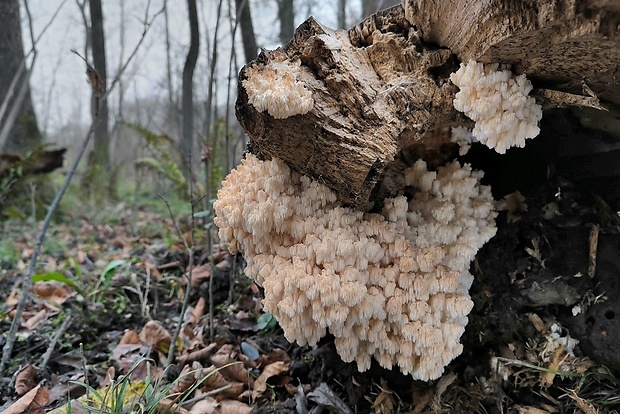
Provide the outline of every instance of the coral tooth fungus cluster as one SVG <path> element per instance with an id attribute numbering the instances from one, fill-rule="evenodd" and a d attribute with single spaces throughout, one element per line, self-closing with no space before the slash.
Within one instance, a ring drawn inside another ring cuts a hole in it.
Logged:
<path id="1" fill-rule="evenodd" d="M 344 361 L 355 361 L 360 371 L 368 369 L 373 356 L 385 368 L 396 366 L 417 379 L 427 380 L 439 377 L 448 363 L 462 352 L 460 340 L 473 304 L 468 294 L 473 278 L 468 269 L 477 250 L 495 234 L 493 202 L 489 188 L 478 184 L 481 174 L 455 161 L 435 171 L 428 171 L 425 162 L 419 161 L 405 171 L 405 184 L 412 188 L 414 196 L 409 200 L 402 196 L 386 200 L 381 213 L 365 213 L 341 206 L 334 192 L 324 185 L 291 170 L 281 160 L 262 161 L 250 154 L 225 180 L 214 207 L 220 237 L 233 252 L 241 252 L 247 261 L 246 274 L 265 289 L 264 309 L 277 318 L 288 340 L 314 346 L 328 331 L 334 335 L 337 351 Z"/>

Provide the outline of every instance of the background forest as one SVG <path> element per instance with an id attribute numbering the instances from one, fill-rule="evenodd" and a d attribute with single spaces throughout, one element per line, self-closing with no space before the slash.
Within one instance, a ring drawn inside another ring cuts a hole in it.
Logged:
<path id="1" fill-rule="evenodd" d="M 183 185 L 178 175 L 190 153 L 195 178 L 206 185 L 204 175 L 207 171 L 200 167 L 199 158 L 207 153 L 211 162 L 208 171 L 212 187 L 230 170 L 243 151 L 245 139 L 234 119 L 237 73 L 242 65 L 256 57 L 261 48 L 275 48 L 290 40 L 295 27 L 309 16 L 314 15 L 327 26 L 345 28 L 366 16 L 398 2 L 375 1 L 353 2 L 344 0 L 327 2 L 282 0 L 237 1 L 93 2 L 77 1 L 32 2 L 3 1 L 2 50 L 0 76 L 0 95 L 12 97 L 6 102 L 10 111 L 3 111 L 4 119 L 0 147 L 7 154 L 32 150 L 37 144 L 44 143 L 52 148 L 66 148 L 66 166 L 73 161 L 93 119 L 96 97 L 85 83 L 85 63 L 71 49 L 83 56 L 98 74 L 105 90 L 116 84 L 105 99 L 99 102 L 101 121 L 87 150 L 89 154 L 78 175 L 103 180 L 96 185 L 98 194 L 104 187 L 110 196 L 118 195 L 116 186 L 119 175 L 125 185 L 136 180 L 128 180 L 143 171 L 157 171 L 168 179 L 170 185 Z M 165 146 L 177 147 L 184 155 L 172 163 L 160 156 L 169 149 Z M 139 181 L 152 180 L 154 174 L 147 174 Z"/>

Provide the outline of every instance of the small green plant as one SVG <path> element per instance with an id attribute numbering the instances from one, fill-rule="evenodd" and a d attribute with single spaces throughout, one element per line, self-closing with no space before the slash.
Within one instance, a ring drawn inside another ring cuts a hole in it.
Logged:
<path id="1" fill-rule="evenodd" d="M 64 273 L 56 271 L 32 275 L 32 282 L 57 281 L 63 283 L 75 289 L 77 293 L 85 299 L 94 301 L 98 303 L 103 301 L 105 295 L 110 286 L 111 280 L 116 273 L 118 268 L 129 265 L 131 262 L 127 260 L 113 260 L 107 264 L 97 279 L 94 284 L 84 278 L 80 266 L 74 258 L 70 258 L 65 261 L 63 268 Z"/>
<path id="2" fill-rule="evenodd" d="M 20 258 L 19 253 L 12 240 L 6 239 L 0 241 L 0 267 L 5 268 L 14 267 L 18 262 Z"/>
<path id="3" fill-rule="evenodd" d="M 276 325 L 277 321 L 274 316 L 268 313 L 264 313 L 258 318 L 257 323 L 257 328 L 262 331 L 265 330 L 269 330 L 273 329 Z"/>
<path id="4" fill-rule="evenodd" d="M 87 391 L 86 398 L 81 397 L 82 407 L 86 412 L 100 414 L 124 414 L 129 412 L 143 414 L 172 414 L 178 412 L 178 407 L 190 396 L 212 375 L 220 369 L 240 362 L 231 363 L 209 373 L 194 384 L 180 396 L 171 394 L 173 387 L 187 376 L 194 376 L 196 372 L 191 371 L 178 377 L 175 381 L 168 384 L 162 382 L 166 375 L 161 375 L 156 379 L 152 379 L 150 368 L 155 361 L 145 358 L 140 358 L 132 367 L 127 374 L 122 375 L 108 386 L 98 390 L 80 381 L 72 381 L 75 385 L 83 386 Z M 130 381 L 131 375 L 139 366 L 146 363 L 146 378 L 142 381 Z M 66 412 L 71 412 L 71 405 L 69 403 Z M 173 404 L 172 400 L 178 401 Z M 171 401 L 166 401 L 169 397 Z"/>

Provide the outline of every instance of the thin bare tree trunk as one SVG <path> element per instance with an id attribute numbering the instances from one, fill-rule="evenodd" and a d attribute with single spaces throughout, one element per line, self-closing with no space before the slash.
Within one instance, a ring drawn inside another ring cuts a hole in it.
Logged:
<path id="1" fill-rule="evenodd" d="M 258 48 L 254 32 L 250 8 L 249 1 L 247 0 L 235 0 L 238 18 L 241 29 L 243 47 L 246 63 L 256 58 L 258 52 Z"/>
<path id="2" fill-rule="evenodd" d="M 182 86 L 183 94 L 182 101 L 183 123 L 183 133 L 181 143 L 183 154 L 186 160 L 188 169 L 184 171 L 186 179 L 189 181 L 192 178 L 190 173 L 192 166 L 192 154 L 194 127 L 193 106 L 193 77 L 199 50 L 199 32 L 196 0 L 188 0 L 188 9 L 190 32 L 190 45 L 183 70 L 182 81 Z"/>
<path id="3" fill-rule="evenodd" d="M 294 0 L 277 0 L 278 6 L 278 16 L 280 23 L 280 32 L 279 36 L 281 44 L 286 44 L 292 37 L 295 29 L 294 20 Z"/>
<path id="4" fill-rule="evenodd" d="M 99 119 L 94 135 L 94 148 L 92 156 L 90 160 L 93 165 L 97 165 L 105 167 L 109 165 L 109 142 L 108 109 L 107 98 L 102 99 L 97 93 L 93 93 L 92 100 L 92 111 L 93 119 Z M 106 62 L 105 41 L 101 0 L 89 0 L 90 12 L 93 65 L 102 83 L 102 88 L 104 92 L 107 87 L 107 75 Z"/>
<path id="5" fill-rule="evenodd" d="M 172 77 L 171 49 L 168 11 L 166 2 L 165 1 L 163 7 L 164 12 L 165 28 L 166 58 L 166 76 L 168 96 L 168 103 L 169 107 L 168 111 L 169 115 L 169 119 L 172 119 L 172 124 L 176 135 L 180 132 L 179 117 L 177 103 L 173 86 Z"/>
<path id="6" fill-rule="evenodd" d="M 345 29 L 346 27 L 346 0 L 338 0 L 338 28 L 341 29 Z"/>
<path id="7" fill-rule="evenodd" d="M 14 76 L 24 62 L 24 58 L 19 7 L 19 0 L 0 0 L 0 47 L 0 103 L 4 100 L 9 90 Z M 41 136 L 33 108 L 30 89 L 26 82 L 23 92 L 23 98 L 19 112 L 16 116 L 14 125 L 7 137 L 7 141 L 0 150 L 7 152 L 22 152 L 32 147 L 40 142 Z M 9 109 L 19 96 L 19 93 L 13 95 L 8 105 Z M 27 74 L 28 70 L 23 72 Z"/>

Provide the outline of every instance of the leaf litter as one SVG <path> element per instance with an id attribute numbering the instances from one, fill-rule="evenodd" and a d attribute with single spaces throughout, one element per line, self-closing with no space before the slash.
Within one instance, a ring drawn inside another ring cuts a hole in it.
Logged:
<path id="1" fill-rule="evenodd" d="M 550 274 L 554 268 L 553 245 L 560 233 L 536 229 L 556 219 L 568 220 L 568 211 L 547 219 L 543 210 L 550 200 L 529 199 L 516 220 L 513 212 L 500 227 L 498 241 L 481 252 L 475 266 L 476 282 L 471 293 L 476 305 L 464 340 L 465 351 L 439 380 L 425 384 L 374 365 L 364 374 L 339 359 L 329 337 L 313 349 L 287 343 L 273 316 L 262 313 L 262 290 L 242 276 L 243 261 L 216 244 L 212 252 L 205 252 L 203 239 L 196 244 L 190 305 L 184 315 L 179 315 L 190 263 L 182 241 L 171 242 L 172 220 L 141 211 L 130 225 L 121 218 L 115 225 L 98 225 L 82 220 L 78 231 L 67 225 L 56 225 L 53 237 L 66 249 L 43 255 L 19 332 L 21 340 L 14 351 L 13 376 L 0 381 L 0 407 L 4 412 L 65 413 L 71 400 L 73 413 L 79 412 L 80 404 L 102 406 L 107 400 L 92 397 L 98 393 L 104 398 L 126 385 L 129 397 L 119 401 L 134 410 L 155 402 L 160 410 L 171 409 L 184 413 L 387 413 L 499 412 L 504 413 L 609 412 L 620 407 L 619 383 L 612 371 L 584 356 L 575 339 L 559 320 L 564 317 L 557 304 L 545 308 L 544 300 L 529 308 L 513 292 L 527 292 L 540 275 Z M 8 327 L 21 292 L 18 285 L 29 255 L 34 234 L 6 227 L 1 230 L 14 233 L 19 260 L 0 273 L 2 329 Z M 74 318 L 53 350 L 50 363 L 44 372 L 37 367 L 60 323 L 70 315 Z M 515 230 L 520 234 L 521 253 L 500 265 L 492 262 L 507 245 L 514 245 Z M 603 294 L 578 287 L 582 312 L 605 300 Z M 504 269 L 509 277 L 502 287 L 489 276 Z M 178 340 L 172 345 L 172 333 L 180 319 L 183 326 Z M 165 365 L 169 348 L 174 346 L 175 358 L 173 365 Z M 590 280 L 568 276 L 562 280 L 571 285 Z M 209 315 L 209 284 L 212 288 L 214 315 Z M 519 197 L 519 205 L 525 204 L 525 197 Z"/>

